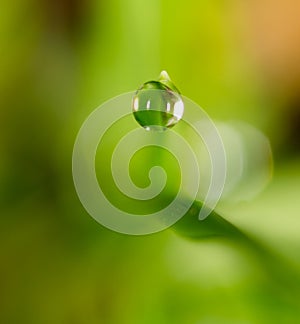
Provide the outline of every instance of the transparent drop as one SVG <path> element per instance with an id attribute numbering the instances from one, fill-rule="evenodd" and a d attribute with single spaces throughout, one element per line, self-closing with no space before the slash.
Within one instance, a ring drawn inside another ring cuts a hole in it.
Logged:
<path id="1" fill-rule="evenodd" d="M 184 111 L 184 104 L 179 92 L 168 76 L 167 72 L 162 71 L 158 81 L 149 81 L 145 83 L 138 89 L 133 98 L 132 106 L 134 117 L 139 124 L 147 130 L 151 130 L 162 131 L 174 126 L 182 118 Z"/>

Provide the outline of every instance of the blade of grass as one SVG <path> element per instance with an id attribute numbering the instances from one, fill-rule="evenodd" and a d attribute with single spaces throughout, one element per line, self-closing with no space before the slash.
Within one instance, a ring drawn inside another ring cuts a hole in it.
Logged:
<path id="1" fill-rule="evenodd" d="M 198 241 L 210 238 L 220 239 L 220 238 L 229 240 L 233 245 L 244 249 L 245 253 L 249 253 L 254 256 L 259 266 L 264 272 L 272 290 L 291 303 L 299 307 L 300 293 L 300 274 L 298 269 L 280 254 L 266 246 L 256 238 L 237 227 L 215 212 L 212 212 L 205 220 L 199 220 L 198 216 L 203 203 L 195 200 L 188 211 L 172 228 L 175 232 L 187 238 Z"/>

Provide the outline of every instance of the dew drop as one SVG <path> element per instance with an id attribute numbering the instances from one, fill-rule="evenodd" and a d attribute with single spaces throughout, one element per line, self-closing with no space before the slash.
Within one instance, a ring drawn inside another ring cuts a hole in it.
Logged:
<path id="1" fill-rule="evenodd" d="M 149 81 L 145 83 L 138 89 L 133 98 L 132 105 L 133 113 L 136 120 L 139 124 L 147 130 L 151 130 L 162 131 L 172 127 L 182 118 L 184 111 L 184 104 L 179 91 L 171 81 L 166 71 L 162 71 L 158 81 Z"/>

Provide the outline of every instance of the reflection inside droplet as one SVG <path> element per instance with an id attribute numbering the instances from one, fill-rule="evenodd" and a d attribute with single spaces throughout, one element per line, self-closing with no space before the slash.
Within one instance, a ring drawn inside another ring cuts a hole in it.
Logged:
<path id="1" fill-rule="evenodd" d="M 182 118 L 184 111 L 184 103 L 176 87 L 172 83 L 165 71 L 162 71 L 159 81 L 150 81 L 145 83 L 138 89 L 133 98 L 132 106 L 134 117 L 139 124 L 147 130 L 151 130 L 162 131 L 174 126 Z"/>

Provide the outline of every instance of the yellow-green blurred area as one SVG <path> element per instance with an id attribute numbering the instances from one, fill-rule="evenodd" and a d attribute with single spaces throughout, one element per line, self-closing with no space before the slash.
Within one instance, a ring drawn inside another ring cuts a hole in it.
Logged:
<path id="1" fill-rule="evenodd" d="M 184 1 L 94 0 L 19 0 L 11 1 L 3 0 L 0 7 L 0 289 L 0 323 L 7 324 L 103 324 L 203 324 L 298 323 L 300 316 L 300 201 L 300 5 L 299 0 L 253 0 L 249 1 L 225 0 Z M 105 228 L 92 219 L 81 205 L 74 188 L 72 177 L 72 151 L 77 132 L 87 116 L 104 101 L 119 94 L 137 89 L 143 82 L 156 78 L 163 69 L 167 70 L 182 93 L 202 106 L 213 119 L 223 121 L 239 119 L 247 122 L 262 130 L 269 138 L 274 151 L 274 174 L 272 182 L 255 200 L 224 208 L 220 213 L 238 227 L 250 233 L 280 257 L 281 263 L 287 270 L 280 285 L 266 270 L 268 259 L 264 262 L 238 244 L 223 239 L 193 240 L 178 235 L 170 229 L 153 235 L 138 237 L 119 234 Z M 290 283 L 285 285 L 285 275 Z"/>

